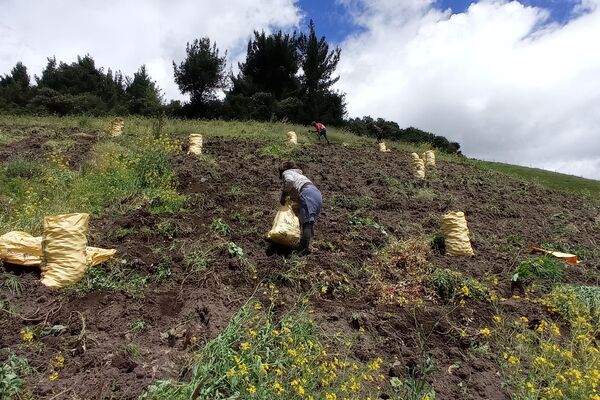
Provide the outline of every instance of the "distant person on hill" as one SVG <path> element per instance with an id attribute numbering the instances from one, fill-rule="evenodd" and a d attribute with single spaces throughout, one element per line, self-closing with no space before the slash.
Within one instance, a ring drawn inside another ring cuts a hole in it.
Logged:
<path id="1" fill-rule="evenodd" d="M 327 142 L 327 144 L 331 144 L 327 137 L 327 131 L 325 125 L 319 122 L 313 122 L 315 121 L 311 122 L 311 125 L 315 127 L 315 133 L 317 133 L 319 141 L 321 141 L 321 137 L 324 137 Z"/>
<path id="2" fill-rule="evenodd" d="M 280 200 L 280 204 L 284 205 L 288 196 L 295 202 L 300 205 L 299 215 L 301 231 L 300 249 L 302 253 L 308 254 L 312 251 L 310 245 L 314 235 L 314 225 L 321 212 L 322 204 L 322 197 L 321 193 L 318 189 L 303 173 L 296 165 L 293 161 L 285 161 L 280 165 L 279 170 L 280 178 L 283 182 L 283 186 Z"/>
<path id="3" fill-rule="evenodd" d="M 383 130 L 378 125 L 374 124 L 372 124 L 371 127 L 371 129 L 375 136 L 377 141 L 377 143 L 381 143 L 383 139 Z"/>

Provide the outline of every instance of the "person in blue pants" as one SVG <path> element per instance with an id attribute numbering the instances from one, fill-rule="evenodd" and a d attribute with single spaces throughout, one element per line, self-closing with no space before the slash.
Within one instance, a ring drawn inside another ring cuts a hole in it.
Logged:
<path id="1" fill-rule="evenodd" d="M 314 237 L 314 225 L 320 214 L 322 207 L 322 196 L 319 190 L 302 172 L 293 161 L 285 161 L 280 165 L 279 170 L 280 178 L 283 184 L 280 202 L 283 206 L 288 198 L 300 205 L 299 215 L 301 230 L 300 251 L 308 255 L 311 251 L 311 242 Z"/>

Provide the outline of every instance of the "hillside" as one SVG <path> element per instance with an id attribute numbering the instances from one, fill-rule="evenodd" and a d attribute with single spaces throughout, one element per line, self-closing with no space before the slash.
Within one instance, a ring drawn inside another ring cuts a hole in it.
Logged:
<path id="1" fill-rule="evenodd" d="M 152 387 L 146 398 L 237 398 L 341 399 L 345 398 L 450 399 L 561 398 L 590 399 L 597 391 L 600 321 L 600 204 L 590 196 L 549 188 L 546 179 L 531 175 L 510 176 L 480 162 L 439 154 L 436 168 L 421 182 L 410 175 L 410 151 L 425 150 L 388 142 L 391 152 L 382 154 L 372 140 L 332 130 L 332 146 L 321 145 L 300 126 L 282 124 L 126 119 L 123 136 L 112 139 L 106 132 L 110 119 L 74 118 L 0 118 L 0 235 L 15 229 L 40 234 L 43 215 L 71 212 L 91 212 L 89 245 L 117 249 L 117 258 L 90 270 L 77 286 L 56 291 L 40 285 L 38 271 L 4 264 L 0 285 L 1 361 L 5 371 L 14 371 L 24 382 L 0 380 L 0 391 L 15 387 L 21 398 L 136 398 Z M 317 225 L 317 252 L 303 258 L 268 245 L 264 239 L 277 209 L 280 186 L 277 167 L 283 159 L 295 159 L 324 195 L 324 208 Z M 438 247 L 441 215 L 454 209 L 466 212 L 475 257 L 447 257 Z M 583 263 L 568 266 L 551 258 L 529 255 L 532 244 L 577 254 Z M 188 133 L 204 133 L 204 155 L 194 158 L 183 151 Z M 287 130 L 299 132 L 299 146 L 285 144 Z M 589 182 L 588 194 L 598 194 L 598 182 Z M 512 280 L 516 269 L 521 279 Z"/>

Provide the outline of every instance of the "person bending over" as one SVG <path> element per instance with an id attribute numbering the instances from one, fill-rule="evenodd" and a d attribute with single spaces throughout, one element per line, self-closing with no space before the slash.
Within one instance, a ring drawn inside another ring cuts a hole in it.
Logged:
<path id="1" fill-rule="evenodd" d="M 287 161 L 282 163 L 279 168 L 279 172 L 283 185 L 280 202 L 283 206 L 288 196 L 300 206 L 299 215 L 301 231 L 300 249 L 302 253 L 307 254 L 311 253 L 311 242 L 314 237 L 314 225 L 320 214 L 322 206 L 322 197 L 321 193 L 318 189 L 303 173 L 296 165 L 293 161 Z"/>
<path id="2" fill-rule="evenodd" d="M 328 145 L 330 142 L 327 137 L 327 131 L 325 125 L 319 122 L 314 122 L 314 121 L 310 123 L 314 128 L 315 126 L 315 131 L 314 131 L 318 136 L 319 141 L 321 141 L 321 137 L 324 137 Z"/>

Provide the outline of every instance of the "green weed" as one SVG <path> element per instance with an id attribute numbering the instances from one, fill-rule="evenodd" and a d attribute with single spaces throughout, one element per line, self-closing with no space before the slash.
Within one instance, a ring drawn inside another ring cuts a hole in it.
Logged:
<path id="1" fill-rule="evenodd" d="M 184 258 L 184 262 L 187 268 L 193 272 L 202 272 L 208 269 L 210 262 L 209 256 L 208 252 L 200 250 L 195 250 L 188 254 Z"/>
<path id="2" fill-rule="evenodd" d="M 3 164 L 3 174 L 8 178 L 16 178 L 31 179 L 38 176 L 42 174 L 43 166 L 40 162 L 36 161 L 32 161 L 21 157 L 17 157 Z"/>
<path id="3" fill-rule="evenodd" d="M 231 233 L 231 229 L 229 225 L 222 220 L 221 218 L 216 218 L 218 219 L 213 219 L 209 227 L 210 230 L 222 236 L 226 236 L 230 234 Z"/>
<path id="4" fill-rule="evenodd" d="M 135 320 L 137 321 L 133 321 L 128 324 L 128 329 L 135 335 L 139 334 L 140 333 L 145 329 L 146 325 L 145 321 L 141 320 Z"/>
<path id="5" fill-rule="evenodd" d="M 446 269 L 437 269 L 427 276 L 426 281 L 429 286 L 434 289 L 440 298 L 445 301 L 450 301 L 456 298 L 472 298 L 480 300 L 490 299 L 492 294 L 488 287 L 484 284 L 475 279 L 466 277 L 462 273 Z"/>
<path id="6" fill-rule="evenodd" d="M 5 399 L 19 399 L 21 398 L 24 382 L 23 377 L 31 373 L 32 370 L 28 363 L 27 359 L 19 356 L 11 352 L 3 363 L 0 364 L 0 398 Z"/>
<path id="7" fill-rule="evenodd" d="M 376 387 L 381 379 L 380 371 L 382 360 L 377 359 L 365 364 L 348 359 L 349 350 L 345 353 L 332 352 L 319 331 L 317 325 L 302 312 L 286 315 L 278 319 L 271 309 L 265 310 L 259 302 L 244 307 L 233 317 L 224 331 L 215 339 L 209 342 L 195 358 L 190 382 L 159 381 L 153 384 L 142 398 L 149 399 L 182 399 L 197 398 L 212 399 L 253 398 L 266 400 L 275 398 L 298 399 L 341 399 L 345 396 L 364 399 L 370 396 L 375 399 Z M 278 290 L 272 284 L 269 290 L 271 297 L 277 297 Z"/>
<path id="8" fill-rule="evenodd" d="M 21 295 L 22 291 L 22 286 L 19 279 L 16 275 L 9 273 L 2 273 L 2 279 L 3 277 L 2 285 L 8 289 L 13 295 L 17 296 Z"/>
<path id="9" fill-rule="evenodd" d="M 521 262 L 512 275 L 512 281 L 517 282 L 528 282 L 535 279 L 548 280 L 554 282 L 559 282 L 566 270 L 565 262 L 556 258 L 544 255 L 544 256 L 531 257 Z"/>
<path id="10" fill-rule="evenodd" d="M 131 296 L 135 298 L 139 298 L 143 296 L 143 291 L 149 279 L 149 276 L 143 276 L 135 272 L 124 269 L 124 265 L 117 265 L 120 259 L 113 259 L 110 264 L 116 266 L 108 270 L 103 267 L 99 267 L 89 268 L 83 278 L 77 286 L 77 289 L 83 293 L 95 290 L 106 290 L 123 291 Z"/>
<path id="11" fill-rule="evenodd" d="M 351 196 L 340 194 L 335 194 L 332 199 L 332 204 L 337 207 L 344 208 L 350 210 L 367 209 L 373 207 L 374 201 L 371 197 L 367 196 Z"/>

